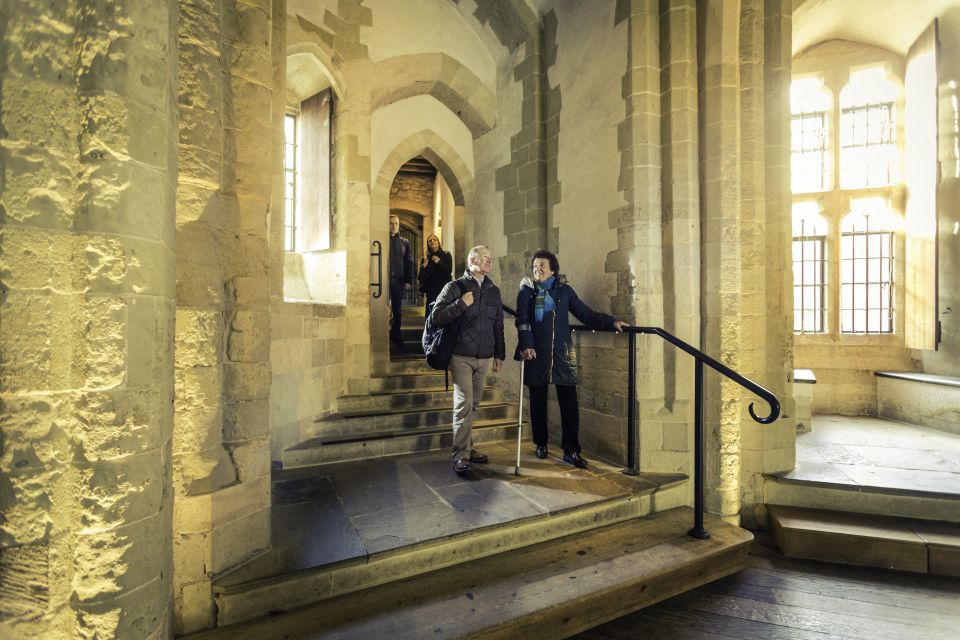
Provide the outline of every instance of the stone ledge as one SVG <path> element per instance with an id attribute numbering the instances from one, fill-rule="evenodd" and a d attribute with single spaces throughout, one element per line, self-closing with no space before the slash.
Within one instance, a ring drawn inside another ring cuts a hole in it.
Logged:
<path id="1" fill-rule="evenodd" d="M 948 386 L 958 388 L 960 388 L 960 377 L 929 374 L 918 372 L 876 371 L 873 374 L 878 377 L 890 378 L 922 383 Z"/>

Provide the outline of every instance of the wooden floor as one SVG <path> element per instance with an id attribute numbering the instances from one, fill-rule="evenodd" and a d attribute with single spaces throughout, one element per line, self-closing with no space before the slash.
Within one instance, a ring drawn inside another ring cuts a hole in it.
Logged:
<path id="1" fill-rule="evenodd" d="M 581 640 L 606 640 L 634 638 L 646 640 L 700 640 L 709 638 L 817 640 L 846 638 L 872 640 L 957 638 L 960 628 L 960 580 L 877 569 L 859 568 L 783 558 L 765 535 L 761 534 L 752 548 L 747 570 L 590 630 L 575 637 Z"/>

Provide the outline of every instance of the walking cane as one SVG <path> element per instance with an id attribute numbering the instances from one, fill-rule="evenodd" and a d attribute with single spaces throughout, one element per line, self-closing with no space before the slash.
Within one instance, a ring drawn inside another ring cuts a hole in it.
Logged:
<path id="1" fill-rule="evenodd" d="M 517 438 L 517 454 L 515 471 L 515 475 L 519 475 L 520 468 L 521 440 L 523 409 L 523 383 L 525 364 L 525 360 L 521 360 L 521 372 L 519 388 L 519 412 Z"/>

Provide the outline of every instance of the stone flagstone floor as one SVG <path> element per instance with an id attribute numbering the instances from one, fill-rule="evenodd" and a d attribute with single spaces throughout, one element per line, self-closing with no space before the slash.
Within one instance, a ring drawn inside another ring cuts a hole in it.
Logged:
<path id="1" fill-rule="evenodd" d="M 934 429 L 866 416 L 847 416 L 819 415 L 813 417 L 811 432 L 797 437 L 796 468 L 782 477 L 790 480 L 814 482 L 830 485 L 868 487 L 875 490 L 902 491 L 931 496 L 960 496 L 960 436 Z"/>
<path id="2" fill-rule="evenodd" d="M 592 459 L 588 470 L 577 469 L 553 457 L 538 461 L 528 443 L 523 445 L 520 474 L 515 475 L 516 447 L 510 442 L 487 443 L 480 450 L 490 456 L 489 464 L 475 465 L 469 473 L 457 475 L 446 452 L 434 452 L 275 472 L 273 480 L 273 549 L 218 580 L 219 585 L 228 586 L 368 556 L 429 540 L 437 539 L 492 525 L 553 514 L 573 508 L 650 491 L 686 480 L 686 476 L 671 474 L 646 474 L 632 478 L 621 473 L 621 468 Z"/>

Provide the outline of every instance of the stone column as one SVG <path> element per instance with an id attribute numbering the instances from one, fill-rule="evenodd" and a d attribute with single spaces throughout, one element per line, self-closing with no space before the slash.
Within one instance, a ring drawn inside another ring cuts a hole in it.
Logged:
<path id="1" fill-rule="evenodd" d="M 700 345 L 700 220 L 696 0 L 661 2 L 660 28 L 661 32 L 663 165 L 662 179 L 663 217 L 663 238 L 662 269 L 664 280 L 664 328 L 694 346 Z M 657 468 L 690 471 L 692 467 L 694 368 L 693 359 L 671 346 L 666 346 L 663 358 L 665 376 L 664 405 L 673 418 L 664 422 Z"/>
<path id="2" fill-rule="evenodd" d="M 739 34 L 740 65 L 740 184 L 741 316 L 743 334 L 752 337 L 742 343 L 739 349 L 739 372 L 763 385 L 766 366 L 767 330 L 774 330 L 767 322 L 767 296 L 766 281 L 767 251 L 765 183 L 766 159 L 764 129 L 764 21 L 763 0 L 742 0 Z M 742 403 L 739 408 L 742 451 L 742 496 L 746 502 L 754 502 L 752 472 L 759 469 L 766 427 L 753 421 L 745 408 L 756 398 L 746 391 L 741 390 Z"/>
<path id="3" fill-rule="evenodd" d="M 792 4 L 787 0 L 765 0 L 764 15 L 765 50 L 764 113 L 766 208 L 766 314 L 767 318 L 766 359 L 761 382 L 781 400 L 781 420 L 765 428 L 763 473 L 785 471 L 794 467 L 796 432 L 792 418 L 795 413 L 791 382 L 793 378 L 793 299 L 791 254 L 792 240 L 792 199 L 790 175 L 790 92 L 792 64 Z"/>
<path id="4" fill-rule="evenodd" d="M 174 198 L 177 170 L 174 95 L 176 2 L 74 2 L 65 7 L 35 0 L 4 0 L 0 13 L 3 63 L 0 67 L 0 343 L 0 585 L 0 636 L 50 638 L 154 638 L 171 636 L 171 457 L 174 295 Z"/>
<path id="5" fill-rule="evenodd" d="M 272 2 L 268 0 L 227 0 L 211 3 L 188 0 L 180 3 L 179 50 L 180 170 L 177 207 L 177 259 L 176 414 L 174 436 L 176 633 L 183 634 L 213 625 L 212 578 L 263 550 L 270 545 L 269 352 L 270 326 L 267 233 L 273 187 L 273 101 Z"/>
<path id="6" fill-rule="evenodd" d="M 617 248 L 606 256 L 605 271 L 617 277 L 617 292 L 610 300 L 613 315 L 639 325 L 663 326 L 664 277 L 663 268 L 662 201 L 660 25 L 659 4 L 656 0 L 631 0 L 618 2 L 615 21 L 628 20 L 628 54 L 622 89 L 626 105 L 624 121 L 618 126 L 621 167 L 618 184 L 627 204 L 608 213 L 609 228 L 617 230 Z M 638 337 L 637 374 L 638 418 L 641 425 L 638 442 L 641 468 L 649 469 L 661 463 L 656 454 L 662 450 L 664 379 L 664 346 L 653 339 Z M 618 341 L 611 343 L 618 370 L 625 372 L 627 364 L 625 341 Z"/>
<path id="7" fill-rule="evenodd" d="M 702 349 L 735 370 L 739 369 L 742 344 L 740 177 L 740 85 L 738 36 L 740 9 L 740 0 L 705 0 L 698 4 L 698 21 L 701 134 L 700 156 L 702 169 L 701 216 L 702 223 L 701 286 Z M 704 383 L 704 416 L 706 435 L 705 500 L 708 511 L 732 520 L 739 518 L 741 455 L 740 417 L 741 411 L 739 385 L 707 370 Z"/>
<path id="8" fill-rule="evenodd" d="M 744 331 L 752 338 L 741 346 L 741 372 L 774 392 L 782 402 L 782 415 L 793 416 L 792 395 L 788 392 L 792 371 L 792 329 L 791 244 L 789 151 L 790 147 L 789 112 L 790 64 L 791 59 L 789 10 L 781 1 L 742 0 L 740 27 L 741 167 L 741 271 Z M 792 420 L 779 420 L 769 425 L 758 424 L 748 415 L 747 406 L 753 401 L 758 414 L 765 415 L 770 409 L 765 403 L 744 390 L 740 412 L 742 444 L 741 494 L 743 515 L 749 522 L 755 522 L 753 506 L 763 502 L 760 490 L 763 472 L 785 470 L 793 466 L 795 433 Z"/>

